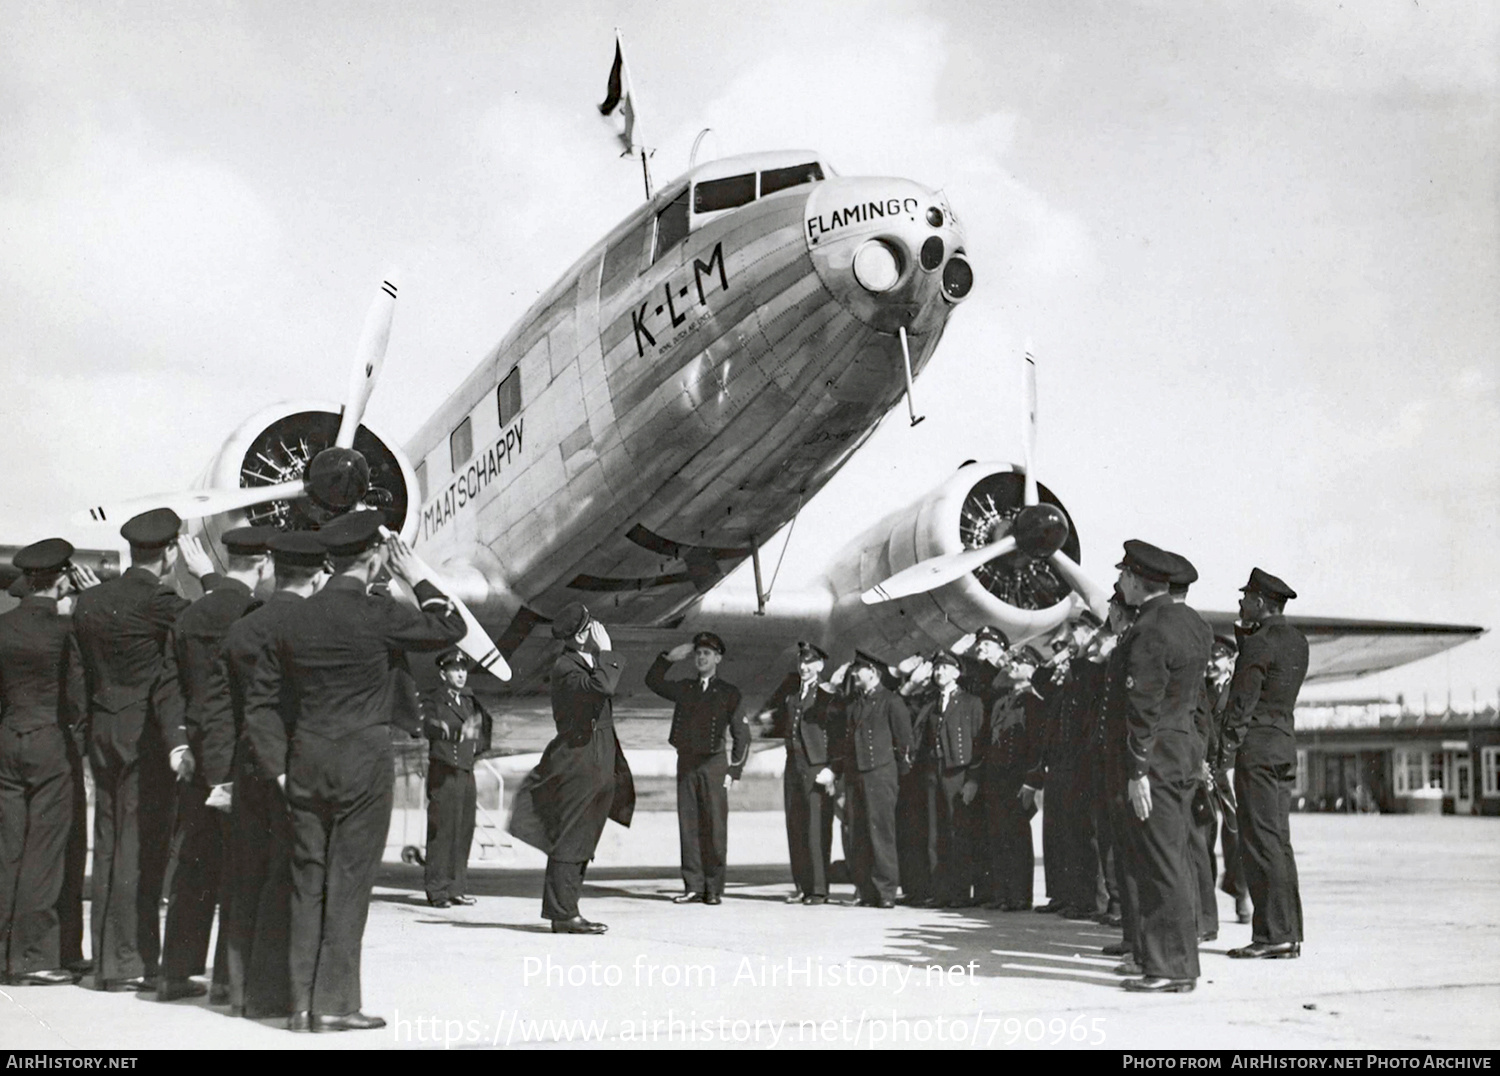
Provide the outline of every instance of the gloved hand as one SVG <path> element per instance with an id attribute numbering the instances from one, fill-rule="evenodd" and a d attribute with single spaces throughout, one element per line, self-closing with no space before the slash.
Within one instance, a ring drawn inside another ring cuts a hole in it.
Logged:
<path id="1" fill-rule="evenodd" d="M 187 745 L 180 745 L 170 750 L 169 763 L 173 773 L 179 781 L 190 781 L 195 773 L 195 761 Z"/>
<path id="2" fill-rule="evenodd" d="M 225 784 L 215 785 L 210 792 L 205 802 L 208 807 L 228 813 L 231 809 L 232 799 L 232 784 L 226 782 Z"/>

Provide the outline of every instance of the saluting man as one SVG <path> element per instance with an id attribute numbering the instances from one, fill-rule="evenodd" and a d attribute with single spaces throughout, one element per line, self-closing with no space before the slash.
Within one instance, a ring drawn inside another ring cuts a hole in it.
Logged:
<path id="1" fill-rule="evenodd" d="M 160 940 L 159 904 L 169 845 L 173 779 L 162 727 L 179 724 L 176 693 L 162 676 L 168 633 L 189 603 L 163 581 L 182 556 L 188 571 L 210 589 L 218 582 L 210 561 L 195 538 L 178 536 L 182 519 L 164 507 L 133 516 L 119 530 L 130 546 L 131 566 L 117 578 L 82 591 L 76 599 L 73 617 L 87 684 L 90 764 L 95 784 L 91 927 L 96 987 L 110 991 L 155 990 Z M 180 756 L 174 761 L 179 773 L 185 764 Z"/>
<path id="2" fill-rule="evenodd" d="M 62 888 L 65 852 L 73 824 L 74 775 L 69 742 L 85 702 L 81 662 L 68 619 L 58 613 L 58 601 L 70 590 L 71 544 L 53 537 L 17 551 L 12 562 L 25 576 L 29 591 L 17 607 L 0 616 L 0 959 L 0 982 L 16 985 L 58 985 L 76 983 L 78 975 L 62 966 L 57 903 Z"/>
<path id="3" fill-rule="evenodd" d="M 1297 595 L 1284 581 L 1256 567 L 1242 591 L 1239 614 L 1243 623 L 1256 626 L 1241 641 L 1224 720 L 1223 765 L 1232 772 L 1238 804 L 1240 863 L 1253 905 L 1251 945 L 1231 950 L 1230 957 L 1283 959 L 1299 957 L 1303 931 L 1298 875 L 1290 837 L 1290 796 L 1296 773 L 1294 706 L 1308 668 L 1309 650 L 1306 638 L 1284 618 L 1285 603 Z"/>
<path id="4" fill-rule="evenodd" d="M 1193 718 L 1213 635 L 1199 616 L 1187 606 L 1172 601 L 1168 583 L 1181 559 L 1146 542 L 1127 541 L 1118 582 L 1127 602 L 1141 609 L 1124 645 L 1128 772 L 1127 795 L 1137 825 L 1130 830 L 1140 917 L 1134 957 L 1144 975 L 1123 981 L 1126 990 L 1157 993 L 1193 991 L 1200 971 L 1197 948 L 1197 906 L 1190 846 L 1191 800 L 1201 762 Z"/>
<path id="5" fill-rule="evenodd" d="M 477 903 L 467 892 L 467 864 L 476 824 L 477 790 L 474 773 L 476 759 L 492 745 L 493 719 L 467 688 L 470 659 L 455 647 L 436 658 L 442 685 L 424 694 L 421 700 L 422 732 L 430 742 L 427 784 L 427 839 L 424 881 L 428 902 L 437 908 Z"/>
<path id="6" fill-rule="evenodd" d="M 258 657 L 283 622 L 296 615 L 302 602 L 319 591 L 327 578 L 327 552 L 315 533 L 295 531 L 275 533 L 267 542 L 274 562 L 275 590 L 264 604 L 252 609 L 230 627 L 213 674 L 205 718 L 205 781 L 214 787 L 231 781 L 232 792 L 227 913 L 221 913 L 221 930 L 225 931 L 231 1015 L 258 1018 L 291 1015 L 290 946 L 292 828 L 289 805 L 284 791 L 288 743 L 296 724 L 297 704 L 289 683 L 283 682 L 275 711 L 263 709 L 251 720 L 245 709 L 245 693 Z"/>
<path id="7" fill-rule="evenodd" d="M 1032 908 L 1035 864 L 1030 821 L 1036 810 L 1034 798 L 1025 796 L 1024 779 L 1040 754 L 1040 735 L 1034 709 L 1027 704 L 1034 696 L 1032 682 L 1040 656 L 1026 646 L 1021 656 L 1012 661 L 1003 681 L 1009 689 L 993 702 L 983 730 L 982 794 L 984 798 L 989 886 L 987 908 L 1018 912 Z"/>
<path id="8" fill-rule="evenodd" d="M 188 977 L 203 972 L 221 886 L 225 848 L 228 842 L 230 797 L 228 777 L 220 771 L 211 785 L 207 778 L 206 716 L 213 702 L 212 692 L 227 691 L 227 684 L 212 684 L 212 673 L 231 625 L 242 616 L 272 573 L 267 543 L 275 527 L 245 527 L 227 531 L 221 539 L 226 555 L 226 570 L 214 587 L 182 613 L 173 628 L 164 657 L 164 689 L 179 696 L 171 708 L 181 719 L 163 726 L 163 735 L 178 770 L 176 816 L 172 838 L 172 882 L 163 938 L 158 1000 L 164 1002 L 204 994 L 205 988 Z M 227 932 L 221 926 L 213 966 L 213 1004 L 228 1003 Z"/>
<path id="9" fill-rule="evenodd" d="M 842 714 L 834 688 L 821 678 L 827 659 L 826 651 L 810 643 L 798 642 L 797 671 L 788 675 L 772 695 L 775 732 L 785 737 L 786 753 L 783 788 L 790 863 L 795 889 L 785 901 L 813 906 L 827 903 L 832 838 L 834 777 L 830 764 L 842 748 Z"/>
<path id="10" fill-rule="evenodd" d="M 372 887 L 388 834 L 393 798 L 394 767 L 390 729 L 394 714 L 388 686 L 392 652 L 438 650 L 462 640 L 468 629 L 458 609 L 424 573 L 400 538 L 383 539 L 383 514 L 361 509 L 335 519 L 318 532 L 335 572 L 328 584 L 288 615 L 258 655 L 246 693 L 247 722 L 269 726 L 281 723 L 282 685 L 289 685 L 297 705 L 297 723 L 286 755 L 285 788 L 291 810 L 293 839 L 290 973 L 293 1011 L 288 1026 L 293 1031 L 348 1031 L 384 1027 L 384 1019 L 361 1013 L 360 956 Z M 366 591 L 387 565 L 414 590 L 420 609 Z"/>
<path id="11" fill-rule="evenodd" d="M 900 697 L 882 684 L 883 663 L 858 651 L 848 673 L 854 678 L 854 691 L 846 706 L 845 749 L 838 767 L 845 779 L 847 825 L 851 847 L 845 852 L 856 889 L 856 903 L 862 907 L 894 908 L 899 872 L 896 844 L 896 806 L 900 776 L 909 771 L 914 753 L 909 711 Z"/>
<path id="12" fill-rule="evenodd" d="M 972 905 L 971 891 L 975 876 L 971 835 L 975 829 L 969 816 L 978 809 L 976 805 L 982 768 L 984 712 L 981 700 L 959 688 L 961 665 L 957 655 L 940 651 L 931 661 L 936 694 L 921 707 L 914 722 L 913 737 L 917 744 L 926 796 L 926 831 L 929 874 L 932 880 L 932 893 L 925 903 L 929 906 L 964 907 Z"/>
<path id="13" fill-rule="evenodd" d="M 711 632 L 699 632 L 692 640 L 659 655 L 647 672 L 645 682 L 650 691 L 675 703 L 668 741 L 677 751 L 677 802 L 684 892 L 672 899 L 677 904 L 700 902 L 714 906 L 722 902 L 725 880 L 727 849 L 728 788 L 740 778 L 749 754 L 749 731 L 744 715 L 740 713 L 740 689 L 716 676 L 726 650 L 722 638 Z M 666 680 L 670 665 L 692 655 L 696 674 L 692 679 Z M 733 742 L 728 758 L 725 753 L 725 731 Z"/>
<path id="14" fill-rule="evenodd" d="M 551 701 L 557 734 L 516 794 L 509 827 L 510 833 L 548 855 L 541 914 L 550 921 L 553 933 L 603 934 L 608 925 L 582 918 L 577 903 L 587 864 L 593 858 L 606 821 L 612 819 L 622 826 L 630 825 L 635 803 L 633 779 L 613 727 L 612 702 L 625 662 L 612 652 L 609 634 L 581 602 L 565 606 L 552 625 L 552 636 L 565 644 L 551 671 Z"/>

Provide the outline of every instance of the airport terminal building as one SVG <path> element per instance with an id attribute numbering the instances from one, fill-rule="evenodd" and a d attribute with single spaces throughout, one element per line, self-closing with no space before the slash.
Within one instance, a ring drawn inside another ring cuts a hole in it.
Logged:
<path id="1" fill-rule="evenodd" d="M 1440 713 L 1424 713 L 1385 703 L 1354 706 L 1305 706 L 1297 711 L 1297 780 L 1293 798 L 1302 810 L 1397 813 L 1431 813 L 1500 816 L 1500 711 L 1494 705 L 1461 713 L 1450 708 Z"/>

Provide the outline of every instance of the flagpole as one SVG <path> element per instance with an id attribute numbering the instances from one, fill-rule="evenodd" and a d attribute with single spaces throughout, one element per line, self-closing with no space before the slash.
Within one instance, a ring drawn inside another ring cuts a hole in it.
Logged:
<path id="1" fill-rule="evenodd" d="M 640 97 L 636 91 L 623 45 L 623 34 L 616 28 L 617 47 L 621 56 L 624 87 L 631 105 L 635 107 L 635 120 L 636 130 L 641 130 L 639 105 Z M 648 151 L 642 138 L 639 150 L 641 160 L 646 199 L 649 201 L 655 193 L 649 166 Z"/>

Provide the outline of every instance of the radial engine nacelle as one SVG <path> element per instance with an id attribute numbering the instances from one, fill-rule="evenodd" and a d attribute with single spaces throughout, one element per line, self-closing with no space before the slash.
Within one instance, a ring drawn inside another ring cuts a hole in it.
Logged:
<path id="1" fill-rule="evenodd" d="M 1024 508 L 1024 468 L 1010 463 L 968 463 L 936 489 L 914 503 L 885 517 L 840 551 L 830 576 L 836 598 L 828 641 L 843 652 L 851 643 L 879 657 L 895 660 L 915 652 L 947 647 L 985 623 L 1002 628 L 1013 644 L 1054 631 L 1079 606 L 1072 589 L 1047 556 L 1058 548 L 1076 564 L 1080 555 L 1079 539 L 1064 505 L 1044 486 L 1038 486 L 1039 504 Z M 861 594 L 901 571 L 923 561 L 987 545 L 1007 535 L 1015 536 L 1018 548 L 932 590 L 872 605 L 861 602 Z"/>
<path id="2" fill-rule="evenodd" d="M 271 405 L 248 418 L 227 438 L 196 484 L 197 488 L 228 489 L 268 485 L 300 479 L 314 456 L 334 443 L 340 424 L 340 408 L 325 401 L 295 400 Z M 353 446 L 369 466 L 369 491 L 363 502 L 386 513 L 387 526 L 410 542 L 416 531 L 419 513 L 412 496 L 418 487 L 414 471 L 404 453 L 367 426 L 359 426 Z M 221 557 L 219 540 L 224 531 L 249 524 L 271 524 L 295 528 L 321 524 L 319 505 L 310 498 L 280 500 L 203 518 L 200 531 L 212 539 L 207 548 L 216 561 Z"/>

